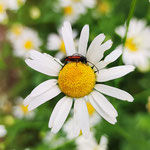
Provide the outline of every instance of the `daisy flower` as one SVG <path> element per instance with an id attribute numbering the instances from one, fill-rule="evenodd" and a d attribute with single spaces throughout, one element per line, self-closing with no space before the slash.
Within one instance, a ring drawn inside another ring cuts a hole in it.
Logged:
<path id="1" fill-rule="evenodd" d="M 43 142 L 49 146 L 50 148 L 54 148 L 59 147 L 59 146 L 64 144 L 66 141 L 66 140 L 63 136 L 61 137 L 56 134 L 51 133 L 53 132 L 48 131 L 47 133 L 46 131 L 46 134 L 43 140 Z"/>
<path id="2" fill-rule="evenodd" d="M 81 136 L 76 139 L 77 149 L 78 150 L 107 150 L 108 140 L 106 137 L 107 136 L 102 136 L 98 145 L 97 143 L 93 134 L 94 133 L 90 133 L 89 137 L 87 138 L 83 138 L 85 137 Z"/>
<path id="3" fill-rule="evenodd" d="M 18 10 L 20 7 L 21 6 L 27 1 L 25 0 L 6 0 L 8 1 L 8 5 L 9 9 L 14 10 Z"/>
<path id="4" fill-rule="evenodd" d="M 63 64 L 57 59 L 47 54 L 43 54 L 37 51 L 30 51 L 30 58 L 25 61 L 27 65 L 36 70 L 47 75 L 57 77 L 57 79 L 51 79 L 46 81 L 42 83 L 38 86 L 28 95 L 24 101 L 25 106 L 29 105 L 27 109 L 32 110 L 36 108 L 47 101 L 55 97 L 61 93 L 64 93 L 64 97 L 57 103 L 51 115 L 49 123 L 49 127 L 53 133 L 57 133 L 61 128 L 65 121 L 71 109 L 73 103 L 74 101 L 74 134 L 78 136 L 81 130 L 84 136 L 88 136 L 89 132 L 89 117 L 85 97 L 89 99 L 89 101 L 95 109 L 104 119 L 113 124 L 117 123 L 116 122 L 117 112 L 110 102 L 102 95 L 105 94 L 122 100 L 133 101 L 133 97 L 126 92 L 116 88 L 99 83 L 119 78 L 125 75 L 134 70 L 134 68 L 132 65 L 128 65 L 118 66 L 106 69 L 106 65 L 116 60 L 121 54 L 121 50 L 116 50 L 111 53 L 102 60 L 105 51 L 109 49 L 112 44 L 111 39 L 102 44 L 105 38 L 104 34 L 98 35 L 92 42 L 89 47 L 86 53 L 89 34 L 89 26 L 85 25 L 82 30 L 79 41 L 79 46 L 77 51 L 73 41 L 72 29 L 69 22 L 65 22 L 62 28 L 62 34 L 65 45 L 67 55 L 65 64 Z"/>
<path id="5" fill-rule="evenodd" d="M 142 71 L 146 71 L 149 70 L 150 66 L 149 60 L 150 58 L 150 46 L 149 42 L 150 36 L 150 27 L 148 27 L 146 26 L 146 22 L 143 20 L 138 20 L 134 18 L 130 21 L 130 23 L 129 28 L 126 41 L 125 46 L 123 53 L 123 62 L 126 64 L 131 64 L 135 66 L 140 70 Z M 125 34 L 126 28 L 125 26 L 121 26 L 116 29 L 116 33 L 122 37 L 123 38 Z M 119 45 L 120 48 L 124 47 L 122 46 L 124 45 Z"/>
<path id="6" fill-rule="evenodd" d="M 36 19 L 40 18 L 41 14 L 41 12 L 39 8 L 35 6 L 34 6 L 30 8 L 30 16 L 32 19 Z"/>
<path id="7" fill-rule="evenodd" d="M 12 27 L 9 31 L 7 36 L 11 43 L 12 43 L 14 51 L 14 55 L 21 57 L 27 57 L 28 51 L 32 49 L 34 49 L 39 50 L 40 44 L 41 46 L 41 41 L 38 36 L 38 33 L 34 30 L 30 28 L 23 26 L 19 24 L 16 24 L 12 26 Z"/>
<path id="8" fill-rule="evenodd" d="M 23 103 L 23 99 L 24 98 L 20 97 L 16 100 L 16 106 L 13 107 L 13 114 L 16 118 L 20 119 L 24 118 L 31 119 L 35 116 L 35 112 L 33 111 L 28 111 L 28 106 L 24 106 Z"/>
<path id="9" fill-rule="evenodd" d="M 93 8 L 95 6 L 96 2 L 96 0 L 66 0 L 68 1 L 64 0 L 60 0 L 59 3 L 60 6 L 58 7 L 61 7 L 63 9 L 64 15 L 64 20 L 67 20 L 71 22 L 72 23 L 74 23 L 79 18 L 81 14 L 85 14 L 88 7 L 89 8 Z"/>
<path id="10" fill-rule="evenodd" d="M 59 50 L 55 56 L 57 58 L 61 60 L 62 59 L 66 56 L 66 53 L 64 41 L 63 41 L 61 33 L 61 29 L 59 29 L 58 32 L 58 34 L 54 33 L 49 34 L 48 36 L 47 49 L 52 51 L 56 51 Z M 73 30 L 73 36 L 74 40 L 75 38 L 77 34 L 77 31 L 75 30 Z M 76 45 L 77 41 L 77 40 L 75 40 L 74 41 Z"/>
<path id="11" fill-rule="evenodd" d="M 6 11 L 8 7 L 7 2 L 6 0 L 0 0 L 0 23 L 6 22 L 4 21 L 7 20 L 7 15 Z"/>
<path id="12" fill-rule="evenodd" d="M 14 23 L 16 24 L 13 24 L 10 28 L 7 33 L 7 37 L 13 44 L 14 41 L 19 39 L 20 37 L 24 32 L 25 29 L 26 31 L 26 27 L 18 23 Z"/>
<path id="13" fill-rule="evenodd" d="M 5 127 L 5 126 L 0 124 L 0 138 L 4 137 L 7 133 L 7 131 Z"/>
<path id="14" fill-rule="evenodd" d="M 111 9 L 111 5 L 109 1 L 107 0 L 99 0 L 97 6 L 97 8 L 98 12 L 99 12 L 104 15 L 106 15 L 110 13 Z"/>

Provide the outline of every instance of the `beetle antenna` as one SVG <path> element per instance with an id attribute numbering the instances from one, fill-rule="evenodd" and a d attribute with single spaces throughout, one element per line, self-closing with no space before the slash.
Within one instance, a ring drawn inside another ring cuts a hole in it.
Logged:
<path id="1" fill-rule="evenodd" d="M 95 66 L 97 65 L 95 65 L 89 61 L 86 62 L 93 64 L 92 65 L 94 66 L 90 67 L 93 69 L 94 67 L 98 70 L 93 72 L 96 72 L 94 73 L 98 72 L 99 74 L 99 71 L 97 67 Z"/>

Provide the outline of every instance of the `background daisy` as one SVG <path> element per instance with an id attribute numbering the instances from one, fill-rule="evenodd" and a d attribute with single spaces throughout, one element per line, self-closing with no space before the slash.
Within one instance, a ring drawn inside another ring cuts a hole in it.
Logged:
<path id="1" fill-rule="evenodd" d="M 18 97 L 16 101 L 14 102 L 16 102 L 16 106 L 13 107 L 13 114 L 16 118 L 20 119 L 24 118 L 29 119 L 33 119 L 35 115 L 35 112 L 34 111 L 30 111 L 28 110 L 28 106 L 24 106 L 23 103 L 23 98 L 22 97 Z"/>
<path id="2" fill-rule="evenodd" d="M 90 150 L 107 150 L 108 140 L 106 136 L 101 136 L 101 138 L 98 144 L 93 134 L 92 132 L 89 137 L 89 138 L 86 139 L 82 136 L 78 137 L 76 140 L 77 146 L 77 150 L 85 150 L 83 149 Z"/>
<path id="3" fill-rule="evenodd" d="M 34 30 L 30 28 L 24 26 L 20 24 L 14 24 L 10 30 L 9 29 L 8 34 L 7 36 L 11 43 L 12 43 L 14 51 L 13 49 L 13 51 L 15 56 L 23 57 L 27 57 L 27 53 L 32 49 L 34 49 L 39 50 L 40 44 L 41 46 L 41 41 L 39 37 L 37 32 Z"/>
<path id="4" fill-rule="evenodd" d="M 7 131 L 5 127 L 5 126 L 0 124 L 0 138 L 4 137 L 7 133 Z"/>
<path id="5" fill-rule="evenodd" d="M 123 51 L 123 62 L 126 64 L 132 64 L 138 68 L 138 69 L 142 71 L 146 71 L 149 70 L 150 66 L 150 46 L 149 42 L 150 34 L 150 27 L 148 26 L 146 26 L 146 21 L 142 20 L 138 20 L 134 18 L 135 19 L 132 19 L 130 23 L 128 32 L 126 41 L 124 50 Z M 116 33 L 120 35 L 123 38 L 125 34 L 125 26 L 121 26 L 116 29 Z M 123 45 L 118 46 L 121 48 L 122 46 Z"/>

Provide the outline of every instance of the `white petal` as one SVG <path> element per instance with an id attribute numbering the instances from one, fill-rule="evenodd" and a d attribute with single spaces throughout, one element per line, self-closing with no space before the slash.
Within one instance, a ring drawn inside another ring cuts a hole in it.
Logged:
<path id="1" fill-rule="evenodd" d="M 103 55 L 104 52 L 102 50 L 101 52 L 100 46 L 101 48 L 101 43 L 104 41 L 105 37 L 105 35 L 103 34 L 98 34 L 100 35 L 96 36 L 90 45 L 88 49 L 86 57 L 87 57 L 87 60 L 95 64 L 96 62 L 100 61 L 99 56 L 100 58 L 102 54 Z"/>
<path id="2" fill-rule="evenodd" d="M 60 63 L 57 62 L 56 59 L 55 60 L 52 56 L 44 54 L 43 54 L 34 50 L 33 50 L 28 54 L 30 54 L 30 58 L 32 59 L 27 59 L 25 60 L 26 64 L 35 70 L 39 72 L 43 73 L 47 75 L 54 76 L 58 76 L 58 74 L 61 68 L 62 68 L 60 64 Z"/>
<path id="3" fill-rule="evenodd" d="M 65 22 L 63 27 L 62 28 L 62 35 L 64 42 L 66 50 L 67 55 L 69 56 L 70 55 L 74 55 L 72 54 L 76 53 L 75 47 L 73 39 L 73 35 L 71 26 L 69 22 Z"/>
<path id="4" fill-rule="evenodd" d="M 34 97 L 35 98 L 30 97 L 30 102 L 26 105 L 30 105 L 28 107 L 29 111 L 34 109 L 41 105 L 42 104 L 58 95 L 60 92 L 61 94 L 61 92 L 57 85 L 55 86 L 54 86 L 50 89 L 44 93 L 41 94 L 41 95 Z"/>
<path id="5" fill-rule="evenodd" d="M 66 99 L 67 97 L 66 96 L 64 97 L 58 101 L 50 117 L 49 123 L 48 127 L 49 125 L 49 128 L 52 128 L 54 123 L 54 121 L 62 105 Z"/>
<path id="6" fill-rule="evenodd" d="M 105 136 L 101 136 L 101 138 L 99 144 L 100 150 L 107 150 L 108 144 L 108 138 Z"/>
<path id="7" fill-rule="evenodd" d="M 81 33 L 79 43 L 79 48 L 78 53 L 84 56 L 86 55 L 87 46 L 89 37 L 89 26 L 87 25 L 85 25 L 82 30 Z"/>
<path id="8" fill-rule="evenodd" d="M 101 106 L 102 110 L 111 116 L 112 116 L 116 117 L 118 114 L 116 110 L 110 102 L 100 93 L 96 91 L 93 91 L 91 94 L 94 99 L 94 100 L 99 106 L 100 108 Z"/>
<path id="9" fill-rule="evenodd" d="M 103 82 L 111 80 L 122 77 L 123 76 L 124 76 L 129 73 L 133 71 L 134 71 L 135 67 L 131 65 L 125 65 L 121 66 L 114 67 L 107 69 L 103 69 L 98 72 L 100 73 L 97 73 L 97 81 L 99 82 Z"/>
<path id="10" fill-rule="evenodd" d="M 122 53 L 122 50 L 121 49 L 117 49 L 113 51 L 111 53 L 105 57 L 105 59 L 99 62 L 94 66 L 97 66 L 93 69 L 96 71 L 98 70 L 96 69 L 100 70 L 104 68 L 109 64 L 113 62 L 119 58 Z"/>
<path id="11" fill-rule="evenodd" d="M 106 67 L 108 63 L 106 63 L 105 61 L 102 60 L 102 61 L 98 62 L 95 66 L 96 66 L 96 67 L 94 67 L 94 70 L 97 71 L 97 69 L 100 70 Z M 96 68 L 97 67 L 97 68 Z"/>
<path id="12" fill-rule="evenodd" d="M 57 34 L 51 33 L 53 34 L 49 34 L 48 36 L 47 49 L 52 50 L 59 50 L 59 49 L 61 45 L 61 39 Z"/>
<path id="13" fill-rule="evenodd" d="M 116 117 L 110 116 L 105 112 L 100 108 L 102 107 L 98 107 L 100 106 L 96 103 L 91 95 L 88 96 L 90 102 L 97 112 L 107 121 L 112 124 L 115 124 L 117 120 L 116 121 Z"/>
<path id="14" fill-rule="evenodd" d="M 104 61 L 108 63 L 111 63 L 118 59 L 122 53 L 122 50 L 121 49 L 117 49 L 113 51 L 111 53 L 105 57 Z"/>
<path id="15" fill-rule="evenodd" d="M 60 102 L 57 103 L 54 110 L 52 114 L 52 119 L 50 119 L 49 127 L 52 127 L 52 130 L 50 130 L 54 133 L 57 133 L 60 129 L 64 123 L 70 111 L 72 104 L 73 100 L 71 98 L 65 97 L 61 99 Z"/>
<path id="16" fill-rule="evenodd" d="M 120 26 L 116 28 L 115 32 L 123 38 L 125 34 L 126 28 L 125 26 Z"/>
<path id="17" fill-rule="evenodd" d="M 35 88 L 33 90 L 30 95 L 32 97 L 34 97 L 40 95 L 48 90 L 53 86 L 57 84 L 57 80 L 55 79 L 52 79 L 48 80 L 44 82 L 43 82 L 40 84 Z"/>
<path id="18" fill-rule="evenodd" d="M 79 126 L 80 129 L 85 137 L 88 137 L 90 131 L 89 126 L 89 117 L 87 107 L 85 101 L 86 100 L 80 99 L 75 99 L 74 110 L 75 115 L 76 115 L 74 119 L 76 119 L 75 122 L 77 122 L 76 125 Z"/>
<path id="19" fill-rule="evenodd" d="M 121 100 L 132 102 L 134 99 L 130 94 L 125 91 L 122 90 L 117 88 L 106 85 L 100 84 L 96 84 L 95 87 L 95 89 L 99 91 L 104 94 L 114 97 Z"/>

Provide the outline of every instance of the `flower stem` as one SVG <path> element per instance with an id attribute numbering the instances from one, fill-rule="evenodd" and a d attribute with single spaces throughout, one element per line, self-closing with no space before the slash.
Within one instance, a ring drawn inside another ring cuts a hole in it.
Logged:
<path id="1" fill-rule="evenodd" d="M 136 4 L 136 0 L 132 0 L 131 5 L 127 19 L 126 24 L 126 28 L 125 35 L 123 39 L 123 49 L 124 51 L 125 44 L 127 37 L 127 35 L 129 27 L 130 21 L 134 13 L 135 8 Z"/>

